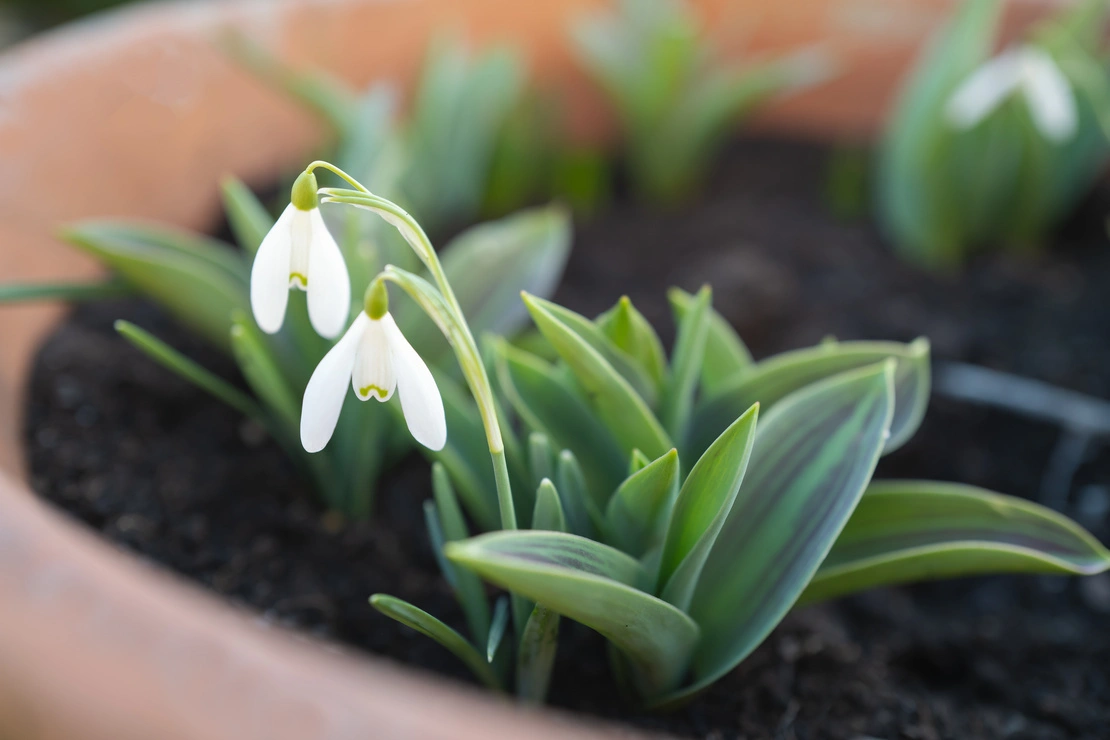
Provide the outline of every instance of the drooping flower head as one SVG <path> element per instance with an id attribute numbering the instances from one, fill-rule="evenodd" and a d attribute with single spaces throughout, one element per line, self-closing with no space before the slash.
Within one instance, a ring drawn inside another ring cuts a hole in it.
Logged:
<path id="1" fill-rule="evenodd" d="M 310 378 L 304 394 L 300 429 L 302 445 L 309 453 L 324 449 L 334 432 L 349 385 L 362 402 L 372 398 L 385 403 L 397 390 L 404 416 L 410 432 L 417 441 L 432 450 L 441 450 L 446 443 L 447 429 L 442 399 L 430 370 L 401 332 L 388 310 L 388 298 L 384 283 L 374 281 L 367 292 L 363 308 L 345 334 L 323 358 Z"/>
<path id="2" fill-rule="evenodd" d="M 350 312 L 350 283 L 347 269 L 340 249 L 326 227 L 318 206 L 317 181 L 311 172 L 303 172 L 293 184 L 291 201 L 262 242 L 256 254 L 251 273 L 251 306 L 257 324 L 265 332 L 274 333 L 281 329 L 291 288 L 306 291 L 309 319 L 316 332 L 327 338 L 334 338 L 343 330 Z"/>
<path id="3" fill-rule="evenodd" d="M 1034 124 L 1047 140 L 1059 143 L 1070 139 L 1076 132 L 1078 125 L 1078 115 L 1076 103 L 1070 83 L 1051 56 L 1046 52 L 1032 45 L 1028 45 L 1008 50 L 989 60 L 978 68 L 962 82 L 949 99 L 945 112 L 949 122 L 959 129 L 970 129 L 982 121 L 1013 95 L 1023 95 Z"/>

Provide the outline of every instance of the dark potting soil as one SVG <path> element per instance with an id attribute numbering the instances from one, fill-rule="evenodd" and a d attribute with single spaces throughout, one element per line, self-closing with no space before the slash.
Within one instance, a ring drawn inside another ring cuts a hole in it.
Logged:
<path id="1" fill-rule="evenodd" d="M 462 616 L 437 571 L 425 533 L 420 503 L 429 493 L 427 465 L 414 456 L 383 478 L 374 521 L 351 523 L 323 510 L 276 446 L 258 428 L 149 361 L 114 334 L 111 321 L 124 317 L 156 333 L 230 379 L 237 377 L 230 361 L 193 338 L 145 301 L 129 300 L 79 306 L 40 350 L 31 384 L 25 432 L 34 489 L 123 547 L 158 562 L 282 623 L 403 662 L 470 681 L 465 669 L 434 643 L 372 611 L 366 599 L 373 592 L 393 593 L 459 626 Z M 829 152 L 816 146 L 752 139 L 732 147 L 702 199 L 674 213 L 622 201 L 577 231 L 573 257 L 558 300 L 583 313 L 598 313 L 624 292 L 659 326 L 670 327 L 664 289 L 713 283 L 715 306 L 733 321 L 758 357 L 836 336 L 842 339 L 931 337 L 936 359 L 974 362 L 1110 399 L 1110 256 L 1103 220 L 1110 207 L 1110 188 L 1097 192 L 1046 253 L 1036 256 L 997 255 L 978 259 L 961 278 L 930 276 L 896 261 L 870 225 L 833 219 L 821 201 L 821 174 Z M 789 617 L 744 664 L 686 709 L 667 715 L 638 714 L 624 706 L 612 687 L 599 637 L 572 624 L 565 627 L 551 696 L 552 704 L 676 735 L 703 738 L 904 738 L 911 740 L 990 738 L 1110 738 L 1110 577 L 1085 578 L 991 577 L 886 589 L 803 610 Z M 881 463 L 880 475 L 960 480 L 1036 500 L 1061 432 L 1054 425 L 935 397 L 918 437 Z M 1058 505 L 1110 543 L 1110 453 L 1097 441 L 1090 445 Z"/>

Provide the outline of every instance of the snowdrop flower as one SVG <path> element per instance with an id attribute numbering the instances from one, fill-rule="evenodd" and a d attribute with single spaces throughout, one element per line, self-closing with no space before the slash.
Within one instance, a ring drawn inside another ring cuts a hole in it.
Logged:
<path id="1" fill-rule="evenodd" d="M 946 114 L 950 124 L 961 129 L 972 128 L 988 116 L 1011 95 L 1023 95 L 1034 123 L 1047 140 L 1059 143 L 1071 138 L 1077 129 L 1078 117 L 1076 102 L 1069 82 L 1050 55 L 1036 47 L 1027 45 L 1020 48 L 1008 50 L 983 64 L 964 80 L 948 100 Z"/>
<path id="2" fill-rule="evenodd" d="M 401 332 L 388 310 L 388 298 L 384 283 L 375 280 L 367 291 L 364 307 L 345 334 L 323 358 L 308 382 L 303 399 L 300 430 L 302 445 L 307 452 L 319 452 L 329 441 L 335 429 L 349 385 L 360 400 L 365 401 L 372 397 L 382 403 L 390 399 L 396 388 L 408 428 L 415 439 L 432 450 L 441 450 L 445 444 L 447 432 L 443 402 L 430 370 Z"/>
<path id="3" fill-rule="evenodd" d="M 307 305 L 310 322 L 317 333 L 326 338 L 333 338 L 341 332 L 346 323 L 350 310 L 350 282 L 345 262 L 337 244 L 327 229 L 318 206 L 316 178 L 311 172 L 303 172 L 293 184 L 291 201 L 262 242 L 256 254 L 251 273 L 251 306 L 257 325 L 267 333 L 275 333 L 282 327 L 290 289 L 295 288 L 307 292 Z"/>

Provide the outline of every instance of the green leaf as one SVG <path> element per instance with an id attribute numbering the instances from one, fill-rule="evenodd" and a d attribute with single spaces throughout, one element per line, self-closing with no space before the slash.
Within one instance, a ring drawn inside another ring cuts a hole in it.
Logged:
<path id="1" fill-rule="evenodd" d="M 240 246 L 249 254 L 254 255 L 266 235 L 274 225 L 274 218 L 243 182 L 234 176 L 228 175 L 221 180 L 221 191 L 224 208 L 230 228 Z"/>
<path id="2" fill-rule="evenodd" d="M 471 635 L 476 640 L 490 632 L 490 612 L 483 585 L 473 573 L 459 569 L 443 555 L 442 546 L 447 542 L 464 540 L 469 537 L 469 532 L 456 495 L 444 466 L 437 462 L 432 466 L 432 484 L 437 519 L 441 526 L 442 542 L 436 545 L 436 555 L 445 576 L 454 589 L 457 599 L 464 610 Z"/>
<path id="3" fill-rule="evenodd" d="M 674 445 L 643 399 L 620 373 L 584 338 L 551 309 L 552 304 L 525 293 L 524 301 L 538 327 L 569 367 L 588 394 L 591 404 L 627 454 L 636 448 L 653 458 L 661 456 Z"/>
<path id="4" fill-rule="evenodd" d="M 557 447 L 572 450 L 580 465 L 592 498 L 596 504 L 610 494 L 625 477 L 622 450 L 609 430 L 599 422 L 587 404 L 550 364 L 503 341 L 496 344 L 495 361 L 499 384 L 517 413 L 529 428 L 543 432 Z"/>
<path id="5" fill-rule="evenodd" d="M 428 454 L 446 468 L 458 489 L 459 495 L 468 513 L 483 530 L 496 529 L 500 522 L 493 475 L 484 429 L 474 400 L 460 384 L 445 373 L 433 371 L 444 405 L 448 431 L 447 442 L 442 450 Z"/>
<path id="6" fill-rule="evenodd" d="M 552 302 L 532 297 L 525 297 L 524 304 L 530 308 L 529 298 L 583 340 L 611 365 L 616 372 L 627 381 L 649 406 L 654 407 L 658 394 L 657 385 L 640 363 L 613 342 L 596 323 L 579 314 Z"/>
<path id="7" fill-rule="evenodd" d="M 99 281 L 76 283 L 56 283 L 0 284 L 0 304 L 36 301 L 61 301 L 72 302 L 113 298 L 131 295 L 133 290 L 128 283 L 116 277 L 110 277 Z"/>
<path id="8" fill-rule="evenodd" d="M 684 611 L 688 609 L 703 568 L 721 531 L 729 516 L 747 470 L 755 438 L 760 407 L 755 403 L 725 430 L 696 463 L 683 484 L 672 511 L 661 556 L 657 584 L 661 597 Z"/>
<path id="9" fill-rule="evenodd" d="M 594 533 L 593 516 L 600 516 L 590 497 L 582 470 L 573 452 L 564 448 L 560 453 L 556 470 L 556 487 L 560 494 L 567 522 L 567 532 L 593 538 Z"/>
<path id="10" fill-rule="evenodd" d="M 918 428 L 927 406 L 930 389 L 929 345 L 927 339 L 921 338 L 907 344 L 888 342 L 844 342 L 826 341 L 814 347 L 779 354 L 760 362 L 744 374 L 725 384 L 713 395 L 700 403 L 695 414 L 689 452 L 699 454 L 716 434 L 752 404 L 758 401 L 766 412 L 788 395 L 808 385 L 845 371 L 872 365 L 887 358 L 895 359 L 895 416 L 884 452 L 891 452 L 909 440 Z"/>
<path id="11" fill-rule="evenodd" d="M 639 589 L 646 582 L 647 574 L 637 561 L 615 549 L 578 536 L 554 532 L 506 531 L 483 535 L 460 543 L 450 543 L 446 549 L 448 557 L 500 586 L 527 597 L 556 612 L 589 626 L 614 643 L 633 665 L 638 690 L 650 698 L 674 687 L 684 674 L 690 654 L 698 640 L 698 625 L 679 610 Z"/>
<path id="12" fill-rule="evenodd" d="M 676 342 L 671 362 L 671 378 L 661 402 L 660 418 L 665 428 L 673 439 L 685 440 L 688 429 L 708 334 L 708 313 L 710 309 L 712 293 L 708 286 L 704 286 L 697 294 L 687 313 L 679 323 Z"/>
<path id="13" fill-rule="evenodd" d="M 493 663 L 498 650 L 503 640 L 508 622 L 509 612 L 509 599 L 502 595 L 496 603 L 492 620 L 489 628 L 486 657 L 488 662 Z"/>
<path id="14" fill-rule="evenodd" d="M 633 305 L 628 296 L 622 296 L 617 305 L 597 318 L 595 323 L 614 345 L 636 361 L 654 382 L 658 391 L 663 385 L 667 376 L 667 362 L 661 341 L 651 324 Z"/>
<path id="15" fill-rule="evenodd" d="M 554 477 L 554 452 L 547 436 L 540 432 L 532 432 L 528 439 L 529 465 L 533 478 L 533 485 L 538 486 L 543 479 L 549 479 Z"/>
<path id="16" fill-rule="evenodd" d="M 757 433 L 746 478 L 703 569 L 689 611 L 703 631 L 694 660 L 694 684 L 657 702 L 666 705 L 683 701 L 720 678 L 746 657 L 770 632 L 797 599 L 832 546 L 869 481 L 882 450 L 893 415 L 893 360 L 841 374 L 792 394 L 764 416 Z"/>
<path id="17" fill-rule="evenodd" d="M 726 319 L 710 307 L 708 336 L 701 368 L 700 386 L 703 395 L 711 395 L 717 392 L 722 385 L 748 371 L 754 364 L 750 351 Z M 673 288 L 667 293 L 675 318 L 676 324 L 681 324 L 694 301 L 694 296 L 678 288 Z"/>
<path id="18" fill-rule="evenodd" d="M 299 440 L 300 400 L 291 389 L 266 348 L 265 340 L 258 329 L 245 313 L 236 310 L 233 314 L 230 335 L 232 353 L 241 372 L 251 389 L 283 429 L 284 434 L 295 440 Z"/>
<path id="19" fill-rule="evenodd" d="M 543 530 L 561 532 L 566 532 L 566 521 L 559 495 L 555 486 L 550 479 L 544 478 L 538 487 L 536 494 L 534 511 L 531 522 L 531 529 L 538 531 Z"/>
<path id="20" fill-rule="evenodd" d="M 127 321 L 117 320 L 114 324 L 115 330 L 133 345 L 159 364 L 210 394 L 214 397 L 247 416 L 260 419 L 264 418 L 263 413 L 254 400 L 231 384 L 214 374 L 144 330 Z"/>
<path id="21" fill-rule="evenodd" d="M 827 556 L 799 600 L 799 605 L 879 586 L 925 580 L 1001 572 L 1042 573 L 1088 575 L 1110 570 L 1110 552 L 1091 535 L 1068 518 L 1035 503 L 965 485 L 927 481 L 874 481 L 868 488 Z"/>
<path id="22" fill-rule="evenodd" d="M 218 346 L 227 349 L 232 312 L 236 309 L 249 310 L 248 268 L 240 256 L 221 243 L 166 229 L 91 220 L 64 231 L 65 238 L 112 269 L 131 285 L 163 306 L 178 319 Z"/>
<path id="23" fill-rule="evenodd" d="M 456 631 L 426 612 L 398 598 L 384 594 L 375 594 L 369 598 L 371 605 L 381 613 L 431 638 L 448 650 L 467 665 L 474 674 L 488 687 L 495 690 L 501 690 L 501 682 L 484 656 Z"/>
<path id="24" fill-rule="evenodd" d="M 560 617 L 556 611 L 537 605 L 526 622 L 520 642 L 516 678 L 516 693 L 519 700 L 529 704 L 541 704 L 546 700 L 557 650 Z"/>
<path id="25" fill-rule="evenodd" d="M 677 450 L 673 450 L 632 474 L 621 485 L 610 499 L 605 516 L 609 531 L 615 538 L 613 544 L 634 557 L 640 557 L 650 548 L 661 543 L 666 532 L 666 523 L 679 491 L 679 464 Z"/>

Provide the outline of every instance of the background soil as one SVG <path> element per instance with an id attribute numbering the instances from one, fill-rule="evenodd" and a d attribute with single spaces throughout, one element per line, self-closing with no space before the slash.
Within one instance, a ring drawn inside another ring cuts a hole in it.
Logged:
<path id="1" fill-rule="evenodd" d="M 384 479 L 374 522 L 349 524 L 321 509 L 275 445 L 256 427 L 141 356 L 112 332 L 111 321 L 123 317 L 159 334 L 208 366 L 234 379 L 234 366 L 142 300 L 122 300 L 78 307 L 41 350 L 32 379 L 25 427 L 32 481 L 36 491 L 125 548 L 181 573 L 273 620 L 468 681 L 466 671 L 432 642 L 373 612 L 366 599 L 374 591 L 396 594 L 459 626 L 462 617 L 438 574 L 427 541 L 419 502 L 428 495 L 427 466 L 415 457 Z M 735 323 L 757 357 L 813 343 L 830 334 L 842 339 L 931 337 L 935 358 L 976 362 L 1110 399 L 1110 257 L 1103 220 L 1110 207 L 1110 188 L 1097 192 L 1044 255 L 981 257 L 962 278 L 930 276 L 897 262 L 867 223 L 837 221 L 823 204 L 821 178 L 828 150 L 795 143 L 751 139 L 732 147 L 702 199 L 674 213 L 619 201 L 600 218 L 579 227 L 573 256 L 558 301 L 587 314 L 600 312 L 624 292 L 670 337 L 664 289 L 713 283 L 715 306 Z M 686 710 L 663 716 L 630 714 L 611 689 L 599 639 L 587 630 L 566 626 L 552 693 L 552 703 L 683 736 L 707 738 L 909 738 L 1106 738 L 1110 730 L 1110 576 L 1085 579 L 994 577 L 882 590 L 793 614 L 746 663 Z M 1035 499 L 1060 431 L 1051 425 L 934 397 L 919 437 L 880 464 L 880 475 L 957 480 Z M 1100 441 L 1090 449 L 1061 507 L 1110 543 L 1110 455 Z"/>

